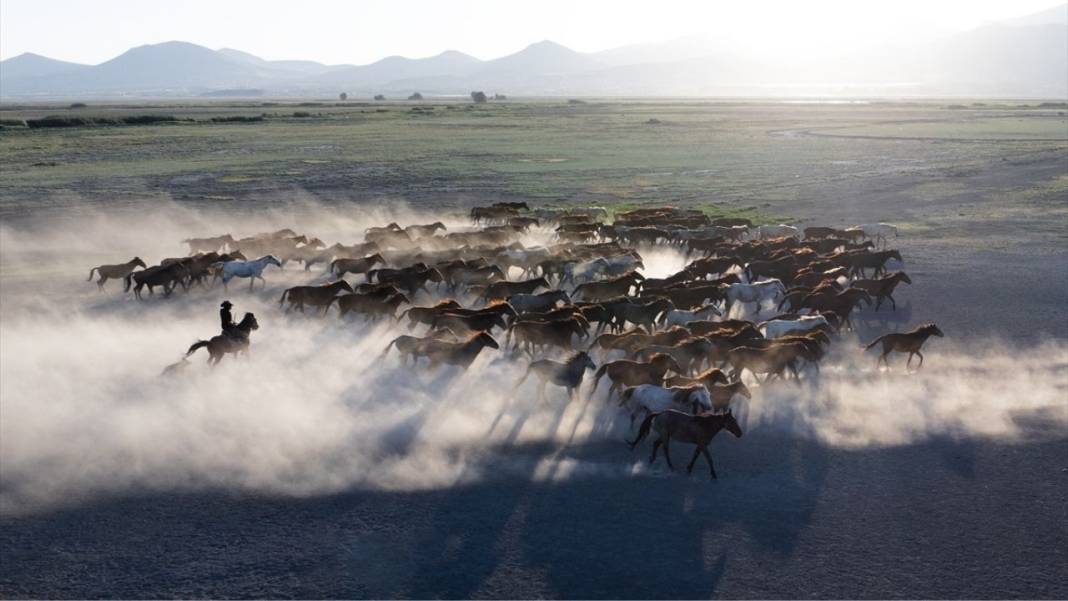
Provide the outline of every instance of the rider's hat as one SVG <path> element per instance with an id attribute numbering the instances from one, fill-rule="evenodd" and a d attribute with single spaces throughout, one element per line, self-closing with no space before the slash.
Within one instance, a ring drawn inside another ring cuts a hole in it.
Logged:
<path id="1" fill-rule="evenodd" d="M 220 306 L 224 308 L 229 308 L 233 306 L 228 300 L 226 300 L 222 302 Z"/>

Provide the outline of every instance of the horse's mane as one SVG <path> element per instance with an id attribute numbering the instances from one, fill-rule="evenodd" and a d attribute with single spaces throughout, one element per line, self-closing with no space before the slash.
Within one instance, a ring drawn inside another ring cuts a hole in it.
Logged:
<path id="1" fill-rule="evenodd" d="M 910 334 L 914 334 L 918 333 L 935 328 L 937 326 L 932 322 L 928 322 L 918 326 L 912 330 L 907 333 Z"/>

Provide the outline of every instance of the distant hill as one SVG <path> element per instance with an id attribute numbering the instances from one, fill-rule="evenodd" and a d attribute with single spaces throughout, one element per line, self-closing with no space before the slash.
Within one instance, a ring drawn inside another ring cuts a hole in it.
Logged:
<path id="1" fill-rule="evenodd" d="M 262 90 L 264 95 L 331 96 L 347 91 L 350 97 L 419 92 L 425 95 L 464 95 L 476 89 L 513 95 L 760 96 L 819 95 L 892 96 L 979 96 L 1068 98 L 1068 8 L 1067 4 L 1020 18 L 994 23 L 928 42 L 914 41 L 891 51 L 856 53 L 802 63 L 797 56 L 764 61 L 727 42 L 707 36 L 692 36 L 662 43 L 634 45 L 593 53 L 581 53 L 549 40 L 537 42 L 509 55 L 486 61 L 452 50 L 426 58 L 391 56 L 366 65 L 332 65 L 300 60 L 267 60 L 233 48 L 215 50 L 180 41 L 136 47 L 100 65 L 90 66 L 64 62 L 29 53 L 0 62 L 0 98 L 52 97 L 163 96 L 230 94 L 234 90 Z"/>
<path id="2" fill-rule="evenodd" d="M 71 73 L 90 67 L 86 65 L 56 60 L 32 53 L 25 53 L 0 62 L 0 80 L 41 77 L 65 73 Z"/>

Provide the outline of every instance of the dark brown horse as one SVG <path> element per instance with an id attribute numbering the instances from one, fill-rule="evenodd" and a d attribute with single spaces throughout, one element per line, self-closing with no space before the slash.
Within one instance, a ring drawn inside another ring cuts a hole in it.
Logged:
<path id="1" fill-rule="evenodd" d="M 897 271 L 881 278 L 873 279 L 859 279 L 851 283 L 852 287 L 861 289 L 866 291 L 876 300 L 875 309 L 877 312 L 883 300 L 889 299 L 892 304 L 892 309 L 896 311 L 896 302 L 892 296 L 892 294 L 898 284 L 903 282 L 911 285 L 911 280 L 908 275 L 901 271 Z"/>
<path id="2" fill-rule="evenodd" d="M 594 387 L 591 391 L 591 396 L 595 391 L 601 378 L 607 375 L 612 384 L 609 390 L 608 399 L 612 398 L 615 392 L 625 386 L 638 386 L 644 384 L 652 384 L 661 385 L 668 371 L 682 374 L 680 366 L 672 357 L 662 354 L 655 354 L 646 362 L 627 360 L 619 360 L 603 364 L 595 373 Z"/>
<path id="3" fill-rule="evenodd" d="M 290 288 L 284 291 L 279 302 L 280 307 L 288 299 L 289 305 L 286 309 L 286 313 L 295 308 L 304 313 L 304 305 L 308 304 L 320 308 L 323 315 L 325 315 L 335 296 L 342 291 L 354 292 L 352 288 L 345 280 L 338 280 L 334 282 L 317 286 L 298 286 Z"/>
<path id="4" fill-rule="evenodd" d="M 919 326 L 908 333 L 893 333 L 884 335 L 876 339 L 864 348 L 868 350 L 880 344 L 882 345 L 882 351 L 876 362 L 877 369 L 880 362 L 885 363 L 889 370 L 888 355 L 892 352 L 907 352 L 909 356 L 905 366 L 908 370 L 913 354 L 919 356 L 920 360 L 918 367 L 922 367 L 924 357 L 920 351 L 923 345 L 930 336 L 944 337 L 943 333 L 933 322 Z"/>
<path id="5" fill-rule="evenodd" d="M 253 313 L 246 313 L 241 321 L 233 328 L 229 334 L 222 334 L 215 336 L 208 340 L 199 340 L 190 346 L 185 356 L 188 357 L 201 347 L 207 347 L 209 354 L 208 364 L 213 366 L 218 364 L 225 354 L 248 353 L 250 342 L 250 332 L 259 328 L 258 323 Z"/>
<path id="6" fill-rule="evenodd" d="M 652 452 L 649 463 L 654 463 L 660 446 L 664 446 L 664 452 L 669 468 L 674 469 L 670 456 L 670 443 L 672 439 L 686 443 L 695 444 L 696 448 L 687 468 L 687 473 L 691 473 L 699 455 L 703 454 L 709 465 L 711 479 L 717 478 L 712 458 L 707 448 L 712 439 L 720 430 L 725 429 L 738 438 L 742 437 L 743 432 L 729 409 L 724 413 L 707 413 L 699 415 L 693 415 L 673 410 L 650 414 L 641 424 L 637 438 L 628 442 L 632 450 L 645 439 L 651 429 L 655 429 L 659 437 L 653 442 Z"/>

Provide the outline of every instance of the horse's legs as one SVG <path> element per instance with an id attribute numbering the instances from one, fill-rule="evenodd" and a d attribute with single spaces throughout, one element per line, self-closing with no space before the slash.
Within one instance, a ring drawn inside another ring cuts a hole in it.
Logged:
<path id="1" fill-rule="evenodd" d="M 906 364 L 906 368 L 907 370 L 910 366 L 911 362 L 914 352 L 913 351 L 909 351 L 909 352 Z"/>
<path id="2" fill-rule="evenodd" d="M 255 276 L 251 276 L 253 277 L 250 277 L 250 292 L 253 292 L 254 290 Z"/>
<path id="3" fill-rule="evenodd" d="M 657 452 L 663 441 L 662 439 L 658 438 L 653 443 L 652 448 L 652 452 L 649 461 L 650 466 L 656 461 Z"/>
<path id="4" fill-rule="evenodd" d="M 669 449 L 670 445 L 670 435 L 664 439 L 663 443 L 664 449 L 664 454 L 668 465 L 670 470 L 674 471 L 673 463 L 672 462 Z"/>
<path id="5" fill-rule="evenodd" d="M 701 453 L 702 447 L 699 445 L 697 445 L 694 452 L 692 458 L 687 467 L 687 472 L 688 474 L 692 473 L 692 470 L 697 460 Z"/>
<path id="6" fill-rule="evenodd" d="M 922 367 L 924 358 L 922 354 L 919 350 L 917 350 L 915 355 L 919 356 L 920 360 L 917 369 L 919 369 Z"/>
<path id="7" fill-rule="evenodd" d="M 892 295 L 887 295 L 887 296 L 890 300 L 892 304 L 892 310 L 896 311 L 896 302 L 893 298 Z"/>
<path id="8" fill-rule="evenodd" d="M 543 380 L 539 380 L 538 393 L 538 399 L 544 402 L 546 399 L 545 395 L 546 381 L 542 379 Z"/>
<path id="9" fill-rule="evenodd" d="M 708 452 L 707 446 L 705 446 L 700 448 L 707 461 L 709 465 L 710 469 L 710 475 L 712 479 L 717 479 L 717 476 L 714 467 L 713 461 L 709 451 Z"/>

